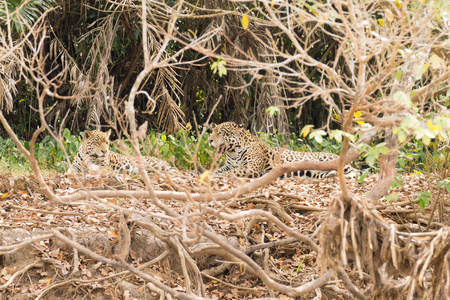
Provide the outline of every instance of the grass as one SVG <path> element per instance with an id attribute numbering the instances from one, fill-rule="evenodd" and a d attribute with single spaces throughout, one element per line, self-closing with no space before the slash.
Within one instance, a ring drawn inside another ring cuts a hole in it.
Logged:
<path id="1" fill-rule="evenodd" d="M 215 152 L 209 145 L 207 140 L 209 132 L 199 138 L 194 131 L 180 130 L 175 136 L 151 131 L 141 144 L 141 154 L 155 156 L 167 161 L 178 168 L 184 170 L 193 170 L 194 160 L 199 168 L 209 169 L 214 158 Z M 430 171 L 440 164 L 443 156 L 442 150 L 434 144 L 430 147 L 425 147 L 421 141 L 412 140 L 403 148 L 399 152 L 398 170 L 408 172 L 415 169 Z M 289 137 L 281 134 L 264 134 L 260 133 L 259 137 L 268 144 L 275 146 L 284 147 L 298 151 L 319 151 L 339 154 L 341 144 L 333 140 L 324 139 L 321 144 L 309 139 L 304 140 L 293 134 Z M 54 172 L 65 173 L 69 167 L 64 152 L 58 142 L 49 136 L 45 136 L 42 140 L 37 143 L 34 148 L 39 166 L 46 172 Z M 33 172 L 30 164 L 9 138 L 4 139 L 0 137 L 0 173 L 14 173 L 23 174 Z M 66 128 L 63 135 L 62 144 L 71 161 L 76 154 L 82 142 L 82 137 L 71 134 Z M 116 152 L 119 148 L 117 140 L 111 143 L 111 150 Z M 28 141 L 22 141 L 24 146 L 29 149 Z M 130 153 L 132 153 L 130 145 L 125 143 L 130 149 Z"/>

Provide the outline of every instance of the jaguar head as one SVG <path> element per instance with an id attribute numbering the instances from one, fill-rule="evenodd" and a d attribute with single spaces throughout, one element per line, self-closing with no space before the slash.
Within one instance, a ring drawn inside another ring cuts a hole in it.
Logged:
<path id="1" fill-rule="evenodd" d="M 213 130 L 211 134 L 208 139 L 208 141 L 211 147 L 215 148 L 217 153 L 221 154 L 227 151 L 231 151 L 236 148 L 240 146 L 240 137 L 241 131 L 244 131 L 243 125 L 238 125 L 233 122 L 227 122 L 214 126 L 213 124 Z"/>
<path id="2" fill-rule="evenodd" d="M 86 146 L 86 151 L 88 155 L 97 158 L 101 158 L 106 156 L 108 152 L 109 148 L 110 142 L 109 138 L 111 133 L 111 130 L 104 132 L 96 130 L 90 131 L 86 130 L 84 133 L 84 142 Z"/>

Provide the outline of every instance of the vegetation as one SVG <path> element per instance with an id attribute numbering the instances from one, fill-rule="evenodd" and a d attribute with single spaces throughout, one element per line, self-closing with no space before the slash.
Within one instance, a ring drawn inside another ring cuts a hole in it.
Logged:
<path id="1" fill-rule="evenodd" d="M 9 176 L 0 174 L 2 234 L 0 238 L 0 293 L 6 297 L 55 298 L 84 298 L 88 297 L 186 299 L 225 298 L 270 298 L 446 299 L 449 290 L 450 232 L 449 202 L 450 80 L 450 7 L 447 0 L 240 1 L 230 0 L 133 1 L 9 0 L 0 2 L 0 165 L 7 172 L 26 167 L 33 175 Z M 148 174 L 142 169 L 139 177 L 116 174 L 62 176 L 81 142 L 85 128 L 110 129 L 117 135 L 111 149 L 158 156 L 181 169 L 216 168 L 214 152 L 207 144 L 209 124 L 225 121 L 239 122 L 268 143 L 301 151 L 328 151 L 339 154 L 339 159 L 328 161 L 303 161 L 276 166 L 265 176 L 252 180 L 229 177 L 218 178 L 205 171 L 200 177 L 174 170 Z M 275 180 L 287 172 L 310 170 L 337 170 L 337 178 L 310 183 L 302 178 Z M 358 182 L 344 176 L 344 166 L 350 162 L 365 170 Z M 46 168 L 58 173 L 49 175 L 41 171 Z"/>
<path id="2" fill-rule="evenodd" d="M 313 64 L 297 65 L 293 62 L 284 64 L 287 68 L 298 69 L 299 74 L 286 73 L 285 88 L 275 88 L 280 77 L 268 65 L 273 62 L 283 63 L 284 59 L 277 51 L 284 51 L 285 55 L 292 56 L 299 51 L 287 32 L 279 33 L 276 27 L 267 25 L 269 10 L 247 3 L 190 0 L 184 2 L 185 9 L 197 11 L 201 17 L 193 18 L 182 15 L 178 17 L 177 33 L 180 38 L 169 41 L 162 54 L 167 59 L 171 58 L 177 61 L 154 69 L 140 88 L 149 92 L 137 94 L 136 104 L 138 123 L 148 120 L 153 128 L 174 134 L 188 122 L 203 124 L 211 114 L 211 120 L 217 123 L 229 120 L 245 124 L 254 132 L 271 132 L 275 127 L 280 133 L 296 132 L 308 123 L 320 128 L 326 125 L 333 129 L 340 128 L 337 122 L 327 122 L 332 106 L 338 112 L 346 108 L 341 105 L 338 94 L 329 93 L 331 103 L 325 103 L 311 90 L 296 89 L 303 82 L 317 83 L 330 80 Z M 74 133 L 79 133 L 88 125 L 120 122 L 112 106 L 122 109 L 123 100 L 129 93 L 143 65 L 142 28 L 139 15 L 140 7 L 137 1 L 124 6 L 113 1 L 77 1 L 65 0 L 58 2 L 52 0 L 36 1 L 10 1 L 0 4 L 0 22 L 3 28 L 12 30 L 12 40 L 17 41 L 36 27 L 44 26 L 47 36 L 42 41 L 42 48 L 47 58 L 42 71 L 55 81 L 53 91 L 55 95 L 45 99 L 45 108 L 55 107 L 47 116 L 47 123 L 66 126 Z M 348 59 L 341 55 L 340 41 L 345 34 L 336 18 L 336 12 L 331 13 L 316 27 L 310 25 L 320 16 L 326 16 L 328 7 L 299 2 L 298 6 L 290 9 L 305 11 L 305 20 L 297 28 L 295 35 L 306 38 L 305 52 L 309 57 L 326 65 L 333 64 L 336 70 L 341 70 L 346 77 L 351 78 Z M 27 72 L 16 72 L 23 67 L 12 59 L 3 64 L 0 79 L 6 91 L 0 99 L 1 106 L 6 108 L 6 118 L 13 121 L 14 132 L 28 140 L 40 121 L 30 107 L 38 107 L 33 81 L 27 80 Z M 394 21 L 398 8 L 385 8 L 375 5 L 369 9 L 373 31 L 372 41 L 378 44 L 383 37 L 377 31 L 395 32 L 398 27 Z M 426 85 L 444 65 L 445 55 L 437 47 L 420 66 L 412 70 L 420 81 L 418 87 Z M 148 20 L 154 30 L 149 32 L 153 53 L 163 44 L 165 27 L 169 18 L 165 17 L 160 20 Z M 259 72 L 240 71 L 246 55 L 261 58 Z M 207 38 L 206 46 L 201 50 L 197 44 L 187 50 L 183 47 L 195 36 Z M 176 10 L 175 0 L 152 7 L 152 12 Z M 393 73 L 398 80 L 408 77 L 401 62 L 395 62 Z M 206 17 L 207 12 L 219 7 L 236 13 Z M 445 1 L 430 1 L 430 10 L 445 11 Z M 446 21 L 445 13 L 437 14 L 432 23 L 437 29 Z M 31 47 L 14 54 L 32 58 L 33 51 Z M 249 26 L 247 31 L 240 27 L 242 16 L 248 17 Z M 221 25 L 223 17 L 223 34 L 230 39 L 225 41 L 215 32 Z M 411 3 L 411 14 L 423 11 L 423 6 Z M 273 117 L 269 117 L 269 107 L 284 107 Z M 273 45 L 267 32 L 278 37 L 277 45 L 282 45 L 280 49 Z M 445 44 L 445 37 L 435 31 L 438 40 Z M 366 62 L 372 66 L 380 65 L 374 58 Z M 208 54 L 215 48 L 220 49 L 215 57 Z M 446 93 L 439 90 L 433 97 L 441 97 Z M 229 57 L 236 57 L 240 62 L 237 66 Z M 284 13 L 281 8 L 275 13 L 282 17 Z M 217 73 L 218 65 L 224 70 Z"/>
<path id="3" fill-rule="evenodd" d="M 194 164 L 203 169 L 210 169 L 214 154 L 214 149 L 210 147 L 208 142 L 209 132 L 204 132 L 199 140 L 197 132 L 181 129 L 174 135 L 150 131 L 141 144 L 141 153 L 146 155 L 159 157 L 182 170 L 193 170 Z M 435 140 L 428 146 L 424 145 L 422 141 L 411 140 L 399 152 L 397 167 L 398 172 L 412 173 L 417 172 L 433 175 L 449 167 L 450 161 L 449 148 Z M 38 143 L 34 147 L 38 163 L 43 169 L 63 173 L 69 169 L 66 154 L 71 162 L 82 142 L 82 135 L 73 135 L 66 128 L 63 132 L 62 144 L 64 151 L 58 141 L 47 135 Z M 297 151 L 322 152 L 328 152 L 338 154 L 342 145 L 334 139 L 325 138 L 319 143 L 313 138 L 301 138 L 294 134 L 288 137 L 284 134 L 270 133 L 259 133 L 259 137 L 271 146 L 284 147 Z M 1 165 L 5 169 L 32 171 L 31 166 L 23 153 L 19 151 L 13 141 L 9 138 L 4 139 L 0 137 L 0 149 Z M 358 163 L 363 170 L 370 166 L 372 172 L 377 172 L 378 168 L 377 160 L 385 146 L 381 143 L 373 147 L 367 146 L 372 149 L 365 152 L 365 156 Z M 122 152 L 117 140 L 111 144 L 111 151 Z M 29 141 L 21 141 L 25 148 L 29 151 Z M 131 145 L 128 144 L 130 153 L 132 152 Z M 195 164 L 191 158 L 196 158 Z"/>

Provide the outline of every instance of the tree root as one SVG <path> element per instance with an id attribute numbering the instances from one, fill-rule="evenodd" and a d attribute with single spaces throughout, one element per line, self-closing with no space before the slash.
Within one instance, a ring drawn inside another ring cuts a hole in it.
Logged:
<path id="1" fill-rule="evenodd" d="M 347 287 L 356 297 L 361 298 L 362 294 L 350 285 L 351 281 L 344 274 L 344 268 L 352 265 L 362 278 L 362 273 L 368 271 L 372 284 L 370 290 L 373 298 L 389 298 L 398 297 L 402 291 L 407 291 L 406 299 L 421 298 L 428 299 L 432 298 L 439 299 L 448 294 L 450 283 L 450 277 L 445 266 L 449 266 L 450 256 L 450 230 L 447 226 L 436 232 L 416 234 L 412 233 L 398 232 L 394 224 L 388 224 L 378 215 L 377 211 L 370 208 L 368 203 L 363 199 L 352 199 L 349 204 L 345 204 L 339 197 L 335 197 L 330 209 L 324 217 L 319 232 L 319 238 L 321 246 L 318 260 L 323 268 L 330 266 L 337 272 Z M 426 273 L 433 269 L 433 278 L 427 278 Z"/>
<path id="2" fill-rule="evenodd" d="M 7 282 L 0 286 L 0 290 L 2 290 L 6 288 L 10 285 L 11 285 L 14 280 L 20 275 L 24 274 L 25 273 L 30 269 L 36 267 L 42 267 L 44 266 L 43 262 L 39 261 L 37 262 L 35 262 L 26 266 L 20 270 L 15 272 L 9 279 Z"/>
<path id="3" fill-rule="evenodd" d="M 272 200 L 262 199 L 250 198 L 246 198 L 245 201 L 248 202 L 260 204 L 264 204 L 265 205 L 270 209 L 278 216 L 283 220 L 286 222 L 290 223 L 294 221 L 294 219 L 285 212 L 281 205 L 276 202 Z"/>

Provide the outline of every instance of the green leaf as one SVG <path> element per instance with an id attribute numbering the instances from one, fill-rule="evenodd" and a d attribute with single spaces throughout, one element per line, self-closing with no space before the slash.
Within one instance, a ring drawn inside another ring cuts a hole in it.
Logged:
<path id="1" fill-rule="evenodd" d="M 57 5 L 57 1 L 53 0 L 16 0 L 12 1 L 10 0 L 8 1 L 0 1 L 0 19 L 2 23 L 7 21 L 11 23 L 11 27 L 16 30 L 14 31 L 20 32 L 28 30 L 33 24 L 41 15 L 43 10 L 47 10 Z M 8 11 L 10 20 L 8 20 L 7 16 L 6 11 Z"/>
<path id="2" fill-rule="evenodd" d="M 406 134 L 402 129 L 401 131 L 399 131 L 398 135 L 398 139 L 400 143 L 404 143 L 406 139 L 407 135 Z"/>
<path id="3" fill-rule="evenodd" d="M 446 185 L 446 182 L 444 181 L 440 181 L 437 185 L 436 187 L 439 188 Z"/>
<path id="4" fill-rule="evenodd" d="M 393 200 L 396 200 L 400 197 L 397 195 L 388 195 L 385 199 L 385 201 L 390 202 Z"/>
<path id="5" fill-rule="evenodd" d="M 436 136 L 436 134 L 431 130 L 427 127 L 428 128 L 416 128 L 414 132 L 415 133 L 415 137 L 417 140 L 421 140 L 423 141 L 425 145 L 429 145 L 431 138 L 435 138 Z"/>
<path id="6" fill-rule="evenodd" d="M 362 184 L 365 178 L 366 178 L 370 171 L 370 169 L 368 169 L 363 172 L 358 180 L 358 184 Z"/>
<path id="7" fill-rule="evenodd" d="M 398 81 L 400 81 L 402 76 L 402 72 L 399 68 L 395 73 L 395 79 Z"/>
<path id="8" fill-rule="evenodd" d="M 377 146 L 378 153 L 381 154 L 386 154 L 390 152 L 390 149 L 384 145 L 379 147 Z"/>
<path id="9" fill-rule="evenodd" d="M 393 181 L 391 185 L 392 189 L 393 188 L 397 187 L 402 188 L 402 186 L 401 182 L 403 182 L 403 179 L 399 176 L 397 176 L 399 175 L 395 176 Z"/>
<path id="10" fill-rule="evenodd" d="M 369 155 L 371 156 L 367 156 L 365 160 L 366 160 L 366 161 L 369 165 L 369 166 L 373 167 L 375 163 L 375 156 Z"/>
<path id="11" fill-rule="evenodd" d="M 226 62 L 224 60 L 219 66 L 219 77 L 223 77 L 222 76 L 227 74 L 227 70 L 225 66 Z"/>
<path id="12" fill-rule="evenodd" d="M 323 130 L 317 130 L 313 132 L 316 134 L 322 136 L 326 135 L 326 132 Z"/>
<path id="13" fill-rule="evenodd" d="M 319 135 L 316 135 L 315 138 L 316 142 L 320 144 L 323 142 L 323 137 Z"/>
<path id="14" fill-rule="evenodd" d="M 426 73 L 427 69 L 428 71 L 429 64 L 424 64 L 420 66 L 418 66 L 414 69 L 415 79 L 416 80 L 420 80 L 425 72 Z"/>
<path id="15" fill-rule="evenodd" d="M 426 205 L 429 205 L 429 198 L 431 195 L 431 193 L 427 191 L 421 191 L 423 192 L 419 192 L 418 195 L 415 200 L 417 201 L 418 199 L 419 203 L 419 207 L 420 206 L 422 210 L 424 209 Z"/>
<path id="16" fill-rule="evenodd" d="M 65 139 L 67 139 L 65 140 L 69 139 L 70 135 L 70 130 L 66 128 L 64 130 L 64 134 L 63 134 Z"/>
<path id="17" fill-rule="evenodd" d="M 309 134 L 309 139 L 315 139 L 317 143 L 321 144 L 323 141 L 323 136 L 327 134 L 326 133 L 324 130 L 317 130 Z"/>
<path id="18" fill-rule="evenodd" d="M 219 76 L 219 77 L 223 77 L 222 76 L 227 74 L 227 70 L 225 66 L 226 65 L 226 61 L 221 60 L 221 58 L 220 57 L 217 61 L 212 63 L 211 65 L 211 69 L 213 72 L 214 75 L 217 71 Z"/>
<path id="19" fill-rule="evenodd" d="M 276 114 L 280 111 L 279 107 L 273 106 L 268 107 L 266 110 L 269 114 L 271 118 L 272 117 L 275 115 L 278 115 Z"/>
<path id="20" fill-rule="evenodd" d="M 419 200 L 419 205 L 422 210 L 424 210 L 425 206 L 425 202 L 423 198 L 421 197 Z"/>
<path id="21" fill-rule="evenodd" d="M 406 93 L 399 91 L 401 92 L 398 92 L 394 93 L 393 98 L 394 101 L 399 103 L 403 105 L 408 108 L 410 108 L 412 107 L 412 103 L 410 98 L 409 95 L 405 94 Z"/>
<path id="22" fill-rule="evenodd" d="M 340 130 L 332 130 L 330 133 L 330 139 L 334 139 L 333 138 L 338 142 L 341 143 L 343 138 L 342 137 L 342 131 Z"/>
<path id="23" fill-rule="evenodd" d="M 346 132 L 342 132 L 342 134 L 343 136 L 348 138 L 350 141 L 355 142 L 356 140 L 356 136 L 350 133 Z"/>
<path id="24" fill-rule="evenodd" d="M 412 128 L 414 129 L 420 127 L 420 122 L 417 118 L 417 117 L 413 115 L 410 115 L 403 119 L 401 126 L 403 129 Z"/>
<path id="25" fill-rule="evenodd" d="M 430 63 L 432 68 L 435 69 L 439 68 L 442 64 L 443 66 L 443 60 L 437 55 L 433 53 L 430 57 L 429 59 L 429 63 Z"/>

